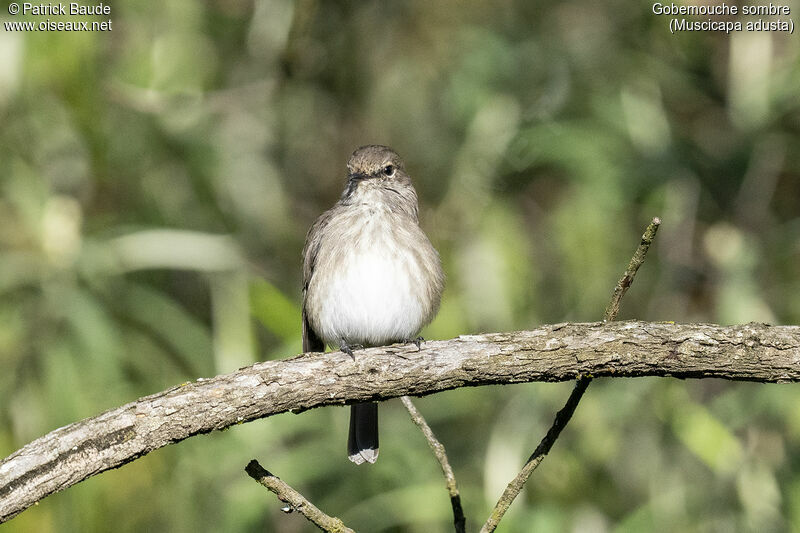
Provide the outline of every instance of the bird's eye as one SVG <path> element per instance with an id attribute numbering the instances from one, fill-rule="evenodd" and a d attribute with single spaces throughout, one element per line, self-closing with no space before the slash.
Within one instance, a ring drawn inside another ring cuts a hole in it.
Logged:
<path id="1" fill-rule="evenodd" d="M 388 177 L 392 177 L 394 175 L 395 171 L 395 167 L 392 165 L 388 165 L 384 167 L 382 171 L 384 175 Z"/>

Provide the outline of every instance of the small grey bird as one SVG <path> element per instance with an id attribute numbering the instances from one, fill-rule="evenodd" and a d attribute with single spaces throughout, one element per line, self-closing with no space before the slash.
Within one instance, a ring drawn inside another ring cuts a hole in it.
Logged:
<path id="1" fill-rule="evenodd" d="M 419 342 L 416 335 L 437 313 L 444 284 L 444 276 L 438 254 L 418 224 L 418 204 L 416 192 L 400 158 L 393 150 L 385 146 L 369 145 L 357 149 L 348 160 L 348 175 L 345 189 L 339 201 L 315 221 L 308 232 L 303 253 L 303 351 L 324 351 L 326 344 L 334 349 L 338 348 L 352 356 L 352 347 L 374 347 L 400 342 Z M 356 464 L 374 463 L 378 456 L 378 414 L 376 402 L 351 405 L 348 458 Z"/>

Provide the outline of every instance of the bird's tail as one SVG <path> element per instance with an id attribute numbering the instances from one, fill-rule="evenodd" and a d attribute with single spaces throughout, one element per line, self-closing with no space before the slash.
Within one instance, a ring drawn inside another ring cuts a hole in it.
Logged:
<path id="1" fill-rule="evenodd" d="M 374 463 L 377 459 L 379 451 L 378 432 L 378 403 L 360 403 L 351 406 L 350 424 L 348 444 L 348 455 L 350 460 L 358 465 L 365 462 Z"/>

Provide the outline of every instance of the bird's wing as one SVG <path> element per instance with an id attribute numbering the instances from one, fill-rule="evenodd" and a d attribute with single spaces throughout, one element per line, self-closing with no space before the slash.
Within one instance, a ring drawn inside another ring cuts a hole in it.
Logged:
<path id="1" fill-rule="evenodd" d="M 302 315 L 303 352 L 320 352 L 325 350 L 325 343 L 317 334 L 311 326 L 308 319 L 306 306 L 307 300 L 307 293 L 310 282 L 314 274 L 316 259 L 321 243 L 321 231 L 328 223 L 331 217 L 331 211 L 327 211 L 316 220 L 309 230 L 307 235 L 303 252 L 303 292 Z"/>
<path id="2" fill-rule="evenodd" d="M 310 326 L 306 314 L 305 308 L 303 308 L 302 316 L 303 320 L 303 352 L 323 352 L 325 349 L 325 343 L 321 340 Z"/>

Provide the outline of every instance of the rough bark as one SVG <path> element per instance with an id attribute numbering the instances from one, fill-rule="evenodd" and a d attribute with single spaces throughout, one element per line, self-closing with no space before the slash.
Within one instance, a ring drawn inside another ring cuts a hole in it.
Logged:
<path id="1" fill-rule="evenodd" d="M 421 396 L 458 387 L 542 381 L 567 381 L 582 376 L 603 377 L 671 376 L 681 378 L 718 378 L 765 382 L 800 381 L 800 327 L 751 324 L 725 327 L 716 325 L 630 322 L 549 325 L 530 331 L 461 336 L 453 340 L 426 342 L 419 353 L 414 345 L 357 350 L 354 360 L 342 353 L 307 354 L 280 361 L 262 362 L 233 373 L 187 383 L 55 430 L 27 445 L 0 462 L 0 524 L 46 496 L 106 470 L 116 468 L 161 447 L 194 435 L 285 412 L 298 412 L 319 406 L 382 400 L 407 395 Z"/>

